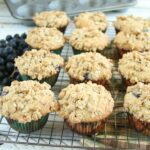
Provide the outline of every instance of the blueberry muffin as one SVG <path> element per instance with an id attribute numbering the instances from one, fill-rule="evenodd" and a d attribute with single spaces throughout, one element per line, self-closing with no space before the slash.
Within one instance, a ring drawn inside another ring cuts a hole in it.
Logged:
<path id="1" fill-rule="evenodd" d="M 27 51 L 21 56 L 15 59 L 15 65 L 19 71 L 19 72 L 21 75 L 21 79 L 24 80 L 30 79 L 37 80 L 42 83 L 45 82 L 46 82 L 52 86 L 54 85 L 57 80 L 59 73 L 60 70 L 64 63 L 64 61 L 62 57 L 58 55 L 51 53 L 45 50 L 38 50 L 34 49 L 30 51 Z"/>
<path id="2" fill-rule="evenodd" d="M 137 131 L 150 136 L 150 84 L 146 84 L 148 85 L 138 82 L 136 85 L 128 87 L 127 92 L 124 99 L 124 106 L 126 110 L 129 114 L 129 121 L 130 123 Z"/>
<path id="3" fill-rule="evenodd" d="M 57 104 L 54 100 L 54 95 L 52 91 L 51 92 L 50 87 L 49 85 L 45 83 L 41 84 L 40 83 L 36 81 L 29 80 L 27 81 L 21 81 L 23 82 L 13 81 L 10 86 L 8 86 L 4 87 L 2 93 L 0 97 L 0 114 L 4 116 L 11 127 L 16 130 L 23 133 L 29 133 L 40 129 L 46 124 L 48 117 L 49 112 L 52 112 L 57 110 L 58 109 L 58 105 Z"/>
<path id="4" fill-rule="evenodd" d="M 61 54 L 61 51 L 64 46 L 65 40 L 63 35 L 60 31 L 55 28 L 38 27 L 31 29 L 28 34 L 26 40 L 27 43 L 33 48 L 37 49 L 41 49 L 41 48 L 57 54 Z"/>
<path id="5" fill-rule="evenodd" d="M 119 32 L 116 36 L 114 40 L 114 43 L 119 52 L 121 57 L 122 57 L 122 55 L 128 52 L 134 51 L 138 51 L 142 52 L 146 51 L 150 51 L 150 33 L 142 32 L 131 32 L 121 31 L 123 32 Z"/>
<path id="6" fill-rule="evenodd" d="M 75 84 L 78 83 L 91 81 L 98 84 L 106 85 L 109 79 L 111 78 L 112 74 L 111 72 L 112 68 L 112 64 L 110 61 L 110 60 L 98 53 L 94 53 L 90 52 L 88 53 L 84 53 L 70 57 L 68 61 L 67 61 L 65 65 L 65 69 L 68 74 L 70 78 L 70 82 Z"/>
<path id="7" fill-rule="evenodd" d="M 74 131 L 80 134 L 87 135 L 91 135 L 100 131 L 104 127 L 106 118 L 112 113 L 114 105 L 114 101 L 111 95 L 102 85 L 99 85 L 89 82 L 88 83 L 72 84 L 69 85 L 60 92 L 58 99 L 59 110 L 58 112 L 61 117 L 63 117 L 68 126 Z"/>
<path id="8" fill-rule="evenodd" d="M 75 26 L 78 28 L 90 28 L 97 29 L 103 32 L 105 32 L 107 28 L 108 24 L 107 19 L 104 13 L 100 12 L 85 12 L 80 14 L 78 15 L 80 16 L 75 17 L 74 22 L 75 22 Z"/>
<path id="9" fill-rule="evenodd" d="M 113 22 L 113 24 L 116 30 L 116 34 L 117 33 L 121 31 L 125 31 L 124 30 L 131 32 L 130 31 L 140 32 L 141 31 L 148 31 L 150 28 L 150 20 L 146 19 L 145 19 L 142 17 L 130 15 L 128 16 L 118 16 L 116 21 Z"/>
<path id="10" fill-rule="evenodd" d="M 139 82 L 145 83 L 146 84 L 150 83 L 150 51 L 148 52 L 144 52 L 142 53 L 138 52 L 134 51 L 136 52 L 131 52 L 123 55 L 123 58 L 119 60 L 119 70 L 123 77 L 125 81 L 127 86 L 133 85 Z"/>
<path id="11" fill-rule="evenodd" d="M 64 32 L 66 28 L 69 23 L 69 19 L 66 13 L 62 11 L 43 11 L 45 12 L 41 12 L 36 14 L 35 15 L 33 18 L 33 20 L 37 26 L 42 27 L 53 28 L 53 27 L 58 29 L 59 30 L 64 33 Z"/>
<path id="12" fill-rule="evenodd" d="M 75 54 L 79 54 L 83 52 L 102 52 L 109 44 L 109 39 L 107 35 L 96 29 L 88 28 L 84 28 L 80 29 L 75 29 L 75 30 L 72 34 L 69 39 L 69 43 L 70 43 L 73 49 L 74 53 Z"/>

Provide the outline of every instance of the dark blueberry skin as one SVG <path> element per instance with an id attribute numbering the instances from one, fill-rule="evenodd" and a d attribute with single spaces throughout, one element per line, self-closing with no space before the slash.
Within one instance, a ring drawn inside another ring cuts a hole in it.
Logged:
<path id="1" fill-rule="evenodd" d="M 142 95 L 140 93 L 131 93 L 137 98 L 138 98 Z"/>
<path id="2" fill-rule="evenodd" d="M 10 41 L 13 37 L 11 35 L 7 35 L 6 37 L 6 41 Z"/>
<path id="3" fill-rule="evenodd" d="M 5 70 L 5 66 L 4 65 L 0 65 L 0 71 L 4 71 Z"/>
<path id="4" fill-rule="evenodd" d="M 7 62 L 6 67 L 7 71 L 10 73 L 12 73 L 14 69 L 14 64 L 11 62 Z"/>
<path id="5" fill-rule="evenodd" d="M 10 85 L 11 84 L 11 80 L 7 77 L 5 77 L 4 79 L 3 77 L 2 84 L 3 85 Z"/>
<path id="6" fill-rule="evenodd" d="M 15 34 L 14 37 L 14 38 L 18 38 L 19 39 L 20 38 L 19 34 Z"/>
<path id="7" fill-rule="evenodd" d="M 21 33 L 21 38 L 24 39 L 26 39 L 27 35 L 28 34 L 24 33 L 22 35 Z"/>
<path id="8" fill-rule="evenodd" d="M 14 62 L 15 56 L 10 54 L 9 54 L 6 59 L 8 62 Z"/>
<path id="9" fill-rule="evenodd" d="M 84 80 L 89 80 L 89 73 L 87 71 L 84 75 Z"/>
<path id="10" fill-rule="evenodd" d="M 3 72 L 0 72 L 0 80 L 4 79 L 3 78 Z"/>
<path id="11" fill-rule="evenodd" d="M 0 65 L 4 65 L 5 64 L 5 60 L 1 57 L 0 58 Z"/>

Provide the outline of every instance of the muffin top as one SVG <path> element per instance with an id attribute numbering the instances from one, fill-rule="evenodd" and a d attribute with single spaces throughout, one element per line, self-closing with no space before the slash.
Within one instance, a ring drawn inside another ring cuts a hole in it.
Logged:
<path id="1" fill-rule="evenodd" d="M 142 121 L 150 122 L 150 84 L 137 83 L 136 85 L 128 87 L 127 90 L 127 92 L 124 99 L 124 106 L 126 110 L 127 111 L 131 114 L 136 118 Z"/>
<path id="2" fill-rule="evenodd" d="M 81 28 L 85 27 L 88 28 L 88 27 L 92 28 L 90 27 L 103 31 L 107 28 L 108 24 L 106 16 L 101 12 L 86 12 L 84 13 L 79 14 L 79 16 L 75 17 L 74 22 L 75 20 L 75 24 L 77 28 Z"/>
<path id="3" fill-rule="evenodd" d="M 75 30 L 70 37 L 69 42 L 75 49 L 85 51 L 92 51 L 94 52 L 103 50 L 107 45 L 108 47 L 109 42 L 109 39 L 107 35 L 96 29 L 88 28 L 83 28 L 81 29 L 75 29 Z"/>
<path id="4" fill-rule="evenodd" d="M 142 17 L 135 16 L 129 15 L 131 16 L 118 16 L 116 21 L 113 22 L 114 27 L 117 29 L 123 31 L 121 30 L 132 31 L 137 31 L 135 32 L 144 31 L 148 31 L 149 28 L 150 30 L 150 20 L 142 18 Z"/>
<path id="5" fill-rule="evenodd" d="M 21 123 L 31 122 L 33 120 L 35 121 L 40 119 L 43 115 L 44 116 L 50 112 L 53 111 L 57 110 L 57 105 L 54 101 L 54 95 L 50 89 L 50 87 L 49 85 L 45 83 L 41 84 L 40 83 L 36 81 L 29 80 L 27 81 L 21 81 L 23 82 L 13 81 L 11 84 L 11 86 L 5 87 L 3 89 L 2 94 L 0 97 L 0 114 L 8 118 L 19 121 Z"/>
<path id="6" fill-rule="evenodd" d="M 83 81 L 84 80 L 96 80 L 96 81 L 100 79 L 109 80 L 111 78 L 112 74 L 111 72 L 112 66 L 111 62 L 105 57 L 98 53 L 94 53 L 90 52 L 88 53 L 84 53 L 70 57 L 68 61 L 65 66 L 65 69 L 72 78 L 78 79 Z"/>
<path id="7" fill-rule="evenodd" d="M 59 114 L 64 118 L 69 120 L 70 122 L 75 123 L 89 122 L 93 122 L 105 119 L 106 118 L 112 113 L 113 109 L 114 103 L 113 99 L 111 95 L 102 85 L 98 85 L 90 82 L 86 83 L 88 84 L 82 83 L 74 85 L 72 84 L 68 85 L 68 87 L 64 88 L 60 93 L 58 98 L 59 98 L 58 102 L 60 107 Z"/>
<path id="8" fill-rule="evenodd" d="M 150 33 L 146 32 L 148 33 L 144 32 L 131 32 L 121 31 L 123 32 L 119 32 L 116 36 L 114 42 L 117 48 L 129 51 L 149 51 L 150 49 Z"/>
<path id="9" fill-rule="evenodd" d="M 61 11 L 46 11 L 39 13 L 35 14 L 35 17 L 34 15 L 33 20 L 37 26 L 44 27 L 49 27 L 62 28 L 68 25 L 69 21 L 69 19 L 66 14 L 65 12 Z"/>
<path id="10" fill-rule="evenodd" d="M 50 50 L 56 50 L 63 47 L 65 42 L 64 36 L 63 35 L 60 31 L 55 28 L 38 27 L 31 29 L 28 34 L 26 40 L 27 43 L 33 48 L 41 49 L 42 48 L 46 50 L 52 51 Z"/>
<path id="11" fill-rule="evenodd" d="M 148 83 L 150 82 L 150 51 L 148 52 L 144 52 L 142 53 L 138 52 L 134 51 L 136 52 L 131 52 L 123 55 L 123 58 L 119 60 L 119 70 L 124 77 L 128 80 L 130 80 L 130 82 L 134 84 L 135 83 L 139 82 Z"/>
<path id="12" fill-rule="evenodd" d="M 32 79 L 36 79 L 41 80 L 48 77 L 52 76 L 56 74 L 60 71 L 60 69 L 63 65 L 64 62 L 62 57 L 58 55 L 48 52 L 50 51 L 42 50 L 43 49 L 39 50 L 34 49 L 31 51 L 27 51 L 21 56 L 15 59 L 15 65 L 18 69 L 21 74 L 22 75 L 26 75 L 32 78 Z"/>

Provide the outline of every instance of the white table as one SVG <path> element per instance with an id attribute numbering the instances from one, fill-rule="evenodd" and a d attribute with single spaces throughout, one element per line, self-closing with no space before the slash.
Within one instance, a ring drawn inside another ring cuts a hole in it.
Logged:
<path id="1" fill-rule="evenodd" d="M 4 3 L 0 1 L 0 39 L 5 38 L 6 35 L 10 34 L 12 35 L 16 33 L 20 33 L 27 32 L 27 31 L 29 28 L 28 26 L 21 24 L 21 22 L 20 21 L 13 18 L 12 17 L 7 9 L 7 8 Z M 110 20 L 114 20 L 117 15 L 127 14 L 131 14 L 146 17 L 146 18 L 150 17 L 150 1 L 148 0 L 138 0 L 138 1 L 137 5 L 124 11 L 119 12 L 107 13 L 108 19 Z M 48 147 L 32 146 L 28 145 L 3 144 L 4 145 L 0 145 L 0 150 L 32 150 L 30 149 L 38 150 L 42 150 L 40 149 L 47 150 L 51 149 L 55 150 L 66 149 L 64 148 L 60 148 Z"/>

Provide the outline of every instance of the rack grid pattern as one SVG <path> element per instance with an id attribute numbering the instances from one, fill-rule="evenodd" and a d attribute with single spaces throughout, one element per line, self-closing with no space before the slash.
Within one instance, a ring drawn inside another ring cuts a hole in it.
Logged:
<path id="1" fill-rule="evenodd" d="M 128 121 L 127 116 L 122 107 L 124 94 L 125 93 L 125 89 L 122 83 L 121 77 L 117 69 L 117 61 L 119 57 L 115 48 L 114 49 L 112 43 L 104 53 L 108 58 L 113 59 L 114 64 L 113 71 L 113 76 L 110 83 L 108 87 L 111 92 L 113 97 L 115 101 L 115 107 L 114 112 L 111 117 L 107 120 L 104 130 L 99 133 L 94 135 L 90 137 L 79 135 L 73 132 L 68 128 L 64 122 L 64 120 L 59 117 L 56 113 L 49 114 L 49 118 L 47 123 L 44 128 L 38 131 L 29 134 L 25 134 L 19 133 L 12 129 L 7 123 L 4 117 L 0 116 L 0 143 L 7 143 L 28 144 L 32 145 L 51 146 L 58 147 L 90 149 L 126 149 L 130 150 L 135 149 L 143 149 L 147 150 L 150 149 L 150 138 L 139 133 L 130 128 Z M 56 84 L 52 89 L 55 93 L 56 97 L 62 88 L 66 87 L 69 83 L 69 78 L 62 69 L 61 71 L 58 80 Z M 66 61 L 68 57 L 73 55 L 72 49 L 67 43 L 63 50 L 62 55 Z M 111 25 L 106 32 L 112 40 L 115 34 L 114 30 Z M 65 34 L 68 35 L 74 30 L 74 26 L 72 22 L 71 22 L 68 27 Z"/>

